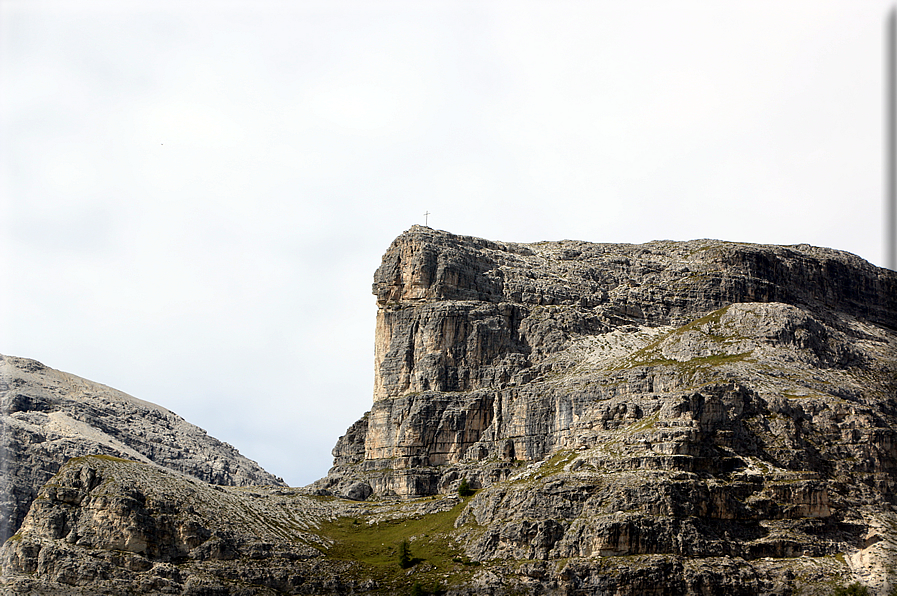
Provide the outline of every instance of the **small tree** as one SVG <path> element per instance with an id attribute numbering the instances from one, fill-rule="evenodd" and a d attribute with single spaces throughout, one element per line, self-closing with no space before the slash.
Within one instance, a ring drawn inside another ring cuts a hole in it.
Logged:
<path id="1" fill-rule="evenodd" d="M 467 497 L 473 495 L 475 491 L 471 488 L 466 478 L 461 480 L 458 489 L 458 495 L 462 497 Z"/>
<path id="2" fill-rule="evenodd" d="M 836 588 L 833 596 L 870 596 L 870 594 L 867 587 L 858 582 L 848 585 L 850 586 Z"/>
<path id="3" fill-rule="evenodd" d="M 415 582 L 412 587 L 411 592 L 411 596 L 426 596 L 426 593 L 422 586 L 419 582 Z"/>
<path id="4" fill-rule="evenodd" d="M 400 545 L 399 552 L 399 562 L 402 569 L 407 569 L 413 566 L 413 561 L 411 556 L 409 544 L 407 540 L 403 540 Z"/>

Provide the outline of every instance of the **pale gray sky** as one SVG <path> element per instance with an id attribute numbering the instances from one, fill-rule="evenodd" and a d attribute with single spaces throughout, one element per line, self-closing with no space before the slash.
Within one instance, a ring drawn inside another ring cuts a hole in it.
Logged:
<path id="1" fill-rule="evenodd" d="M 788 244 L 804 242 L 847 250 L 882 265 L 884 25 L 893 2 L 844 0 L 708 1 L 301 1 L 0 1 L 0 352 L 34 359 L 168 407 L 298 486 L 326 474 L 335 440 L 371 405 L 374 305 L 371 276 L 392 239 L 431 212 L 430 226 L 458 233 L 521 242 L 566 239 L 624 242 L 703 238 Z"/>

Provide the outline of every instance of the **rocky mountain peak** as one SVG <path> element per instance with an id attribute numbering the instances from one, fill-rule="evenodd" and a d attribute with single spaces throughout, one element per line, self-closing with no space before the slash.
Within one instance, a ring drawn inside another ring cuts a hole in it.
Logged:
<path id="1" fill-rule="evenodd" d="M 373 407 L 334 447 L 335 466 L 317 487 L 354 498 L 411 497 L 450 492 L 462 478 L 483 489 L 467 512 L 487 533 L 470 539 L 469 555 L 483 561 L 497 556 L 521 559 L 662 552 L 694 556 L 710 527 L 689 526 L 685 519 L 729 520 L 712 531 L 745 540 L 707 545 L 705 551 L 749 558 L 828 552 L 813 532 L 833 532 L 852 519 L 889 519 L 897 502 L 897 335 L 897 275 L 846 252 L 804 245 L 776 246 L 705 240 L 615 244 L 564 241 L 521 244 L 486 241 L 417 226 L 398 237 L 386 251 L 372 287 L 378 303 Z M 804 518 L 823 520 L 827 530 L 800 530 L 789 544 L 783 537 Z M 621 512 L 638 512 L 622 518 L 603 518 Z"/>
<path id="2" fill-rule="evenodd" d="M 374 278 L 377 312 L 374 403 L 336 444 L 331 473 L 306 489 L 214 487 L 152 464 L 104 456 L 72 459 L 43 487 L 19 531 L 2 547 L 3 587 L 17 593 L 117 594 L 134 588 L 147 594 L 403 593 L 655 595 L 830 596 L 834 586 L 860 581 L 876 596 L 890 596 L 897 583 L 897 275 L 848 253 L 805 245 L 775 246 L 708 240 L 599 244 L 568 240 L 525 244 L 488 241 L 415 226 L 391 243 Z M 42 394 L 18 391 L 6 414 L 20 429 L 46 412 Z M 106 444 L 131 449 L 123 458 L 150 457 L 134 442 L 104 430 Z M 91 414 L 102 420 L 105 405 Z"/>
<path id="3" fill-rule="evenodd" d="M 216 439 L 164 407 L 139 399 L 104 385 L 53 369 L 31 359 L 0 355 L 0 521 L 0 534 L 4 540 L 16 531 L 41 486 L 49 480 L 69 458 L 95 454 L 103 454 L 158 465 L 213 484 L 234 485 L 283 485 L 283 481 L 267 472 L 256 463 L 243 456 L 232 446 Z"/>

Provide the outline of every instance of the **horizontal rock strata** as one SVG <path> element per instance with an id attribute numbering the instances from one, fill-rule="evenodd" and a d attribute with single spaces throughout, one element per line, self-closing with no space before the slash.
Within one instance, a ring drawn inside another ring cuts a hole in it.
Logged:
<path id="1" fill-rule="evenodd" d="M 586 446 L 606 417 L 634 420 L 653 413 L 661 394 L 684 393 L 703 382 L 734 383 L 764 403 L 792 391 L 797 396 L 827 395 L 827 387 L 875 398 L 894 389 L 893 329 L 897 327 L 897 274 L 876 268 L 848 253 L 806 246 L 778 247 L 709 241 L 654 242 L 643 245 L 595 244 L 569 241 L 523 245 L 461 237 L 416 226 L 393 242 L 375 275 L 374 292 L 378 301 L 373 409 L 337 444 L 332 479 L 341 479 L 350 468 L 368 471 L 376 493 L 428 494 L 445 486 L 441 465 L 476 460 L 533 461 L 567 445 Z M 790 408 L 808 406 L 813 402 L 784 402 Z M 651 397 L 648 411 L 638 403 Z"/>
<path id="2" fill-rule="evenodd" d="M 136 593 L 152 596 L 162 594 L 268 596 L 283 594 L 410 594 L 414 589 L 456 596 L 499 594 L 691 595 L 729 593 L 738 596 L 801 594 L 827 594 L 832 583 L 840 581 L 847 566 L 834 557 L 812 555 L 785 558 L 766 552 L 759 559 L 725 552 L 721 526 L 697 519 L 682 518 L 677 529 L 661 516 L 639 520 L 632 513 L 593 516 L 589 532 L 564 522 L 526 520 L 523 512 L 545 506 L 562 515 L 556 503 L 539 502 L 545 495 L 525 496 L 518 490 L 518 510 L 498 528 L 489 521 L 513 491 L 481 493 L 471 501 L 453 495 L 409 501 L 359 502 L 313 496 L 307 490 L 272 487 L 245 488 L 214 486 L 147 464 L 102 455 L 71 459 L 40 492 L 21 528 L 0 550 L 0 588 L 5 594 L 107 596 Z M 818 550 L 844 548 L 854 529 L 837 527 L 823 539 L 810 520 L 771 530 L 809 538 Z M 686 537 L 694 550 L 707 556 L 656 554 L 617 556 L 643 545 L 662 552 L 672 531 Z M 487 545 L 498 557 L 480 563 L 466 555 Z M 410 545 L 411 565 L 403 569 L 398 555 L 403 538 Z M 554 492 L 555 497 L 576 500 L 570 482 Z M 562 562 L 551 560 L 551 551 L 565 552 Z M 755 527 L 752 536 L 765 532 Z"/>

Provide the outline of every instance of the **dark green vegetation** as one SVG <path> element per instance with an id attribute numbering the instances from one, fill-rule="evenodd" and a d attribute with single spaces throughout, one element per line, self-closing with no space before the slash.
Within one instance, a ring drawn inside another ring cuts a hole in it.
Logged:
<path id="1" fill-rule="evenodd" d="M 412 586 L 410 594 L 413 596 L 437 596 L 445 593 L 445 591 L 438 582 L 433 585 L 431 589 L 426 589 L 420 582 L 415 582 Z"/>
<path id="2" fill-rule="evenodd" d="M 409 543 L 408 543 L 407 539 L 401 542 L 399 549 L 399 564 L 402 569 L 407 569 L 413 566 L 414 562 L 411 555 Z"/>
<path id="3" fill-rule="evenodd" d="M 461 480 L 458 489 L 458 495 L 463 498 L 471 496 L 476 492 L 470 486 L 466 478 Z"/>

